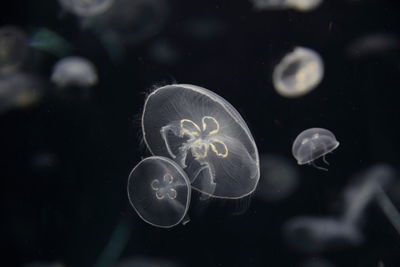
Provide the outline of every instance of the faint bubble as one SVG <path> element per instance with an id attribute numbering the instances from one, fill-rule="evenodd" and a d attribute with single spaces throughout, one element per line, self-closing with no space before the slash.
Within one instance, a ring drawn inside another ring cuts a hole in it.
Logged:
<path id="1" fill-rule="evenodd" d="M 350 44 L 347 48 L 347 54 L 352 58 L 360 58 L 376 56 L 383 56 L 392 54 L 392 53 L 400 51 L 400 41 L 398 37 L 394 35 L 385 33 L 372 33 L 367 35 L 359 37 L 352 42 Z"/>
<path id="2" fill-rule="evenodd" d="M 308 48 L 300 47 L 296 47 L 293 51 L 283 57 L 283 59 L 276 66 L 273 72 L 273 83 L 277 93 L 282 96 L 291 98 L 303 96 L 313 90 L 322 80 L 324 73 L 324 66 L 321 57 L 314 51 Z"/>
<path id="3" fill-rule="evenodd" d="M 58 0 L 60 4 L 64 9 L 73 14 L 77 16 L 80 16 L 84 17 L 97 15 L 102 13 L 109 9 L 113 4 L 115 0 Z"/>
<path id="4" fill-rule="evenodd" d="M 150 157 L 141 161 L 132 171 L 128 180 L 128 195 L 130 203 L 141 218 L 148 223 L 154 226 L 166 228 L 172 227 L 180 223 L 186 215 L 189 207 L 191 192 L 189 179 L 183 170 L 173 161 L 167 158 L 161 157 Z"/>
<path id="5" fill-rule="evenodd" d="M 288 9 L 292 9 L 303 12 L 311 11 L 318 7 L 322 2 L 322 0 L 250 0 L 255 8 L 258 10 L 275 10 Z"/>
<path id="6" fill-rule="evenodd" d="M 323 251 L 358 245 L 363 241 L 362 235 L 361 234 L 354 224 L 348 223 L 346 221 L 342 221 L 335 218 L 301 217 L 296 217 L 284 225 L 284 232 L 287 240 L 291 246 L 300 251 L 308 253 L 314 253 Z"/>
<path id="7" fill-rule="evenodd" d="M 4 26 L 0 28 L 0 74 L 8 74 L 17 70 L 20 65 L 22 64 L 26 57 L 28 52 L 28 43 L 25 35 L 23 31 L 16 27 L 12 26 Z"/>
<path id="8" fill-rule="evenodd" d="M 290 161 L 283 157 L 278 155 L 262 155 L 260 159 L 260 163 L 261 175 L 259 183 L 256 190 L 256 197 L 262 200 L 267 201 L 279 201 L 284 199 L 290 196 L 296 189 L 298 185 L 299 181 L 299 175 L 295 167 Z"/>
<path id="9" fill-rule="evenodd" d="M 292 149 L 292 153 L 296 160 L 299 165 L 310 164 L 319 169 L 327 170 L 314 164 L 315 160 L 323 156 L 325 164 L 328 164 L 325 159 L 324 156 L 329 153 L 336 149 L 340 145 L 333 133 L 328 130 L 321 128 L 312 128 L 305 130 L 298 135 L 293 143 Z"/>
<path id="10" fill-rule="evenodd" d="M 238 112 L 223 98 L 208 90 L 194 85 L 177 84 L 160 87 L 149 95 L 146 100 L 142 117 L 142 126 L 144 141 L 153 155 L 159 155 L 169 157 L 175 160 L 187 173 L 192 184 L 192 188 L 199 191 L 207 196 L 223 198 L 240 198 L 250 194 L 255 190 L 259 179 L 259 161 L 257 148 L 253 138 L 245 122 Z"/>
<path id="11" fill-rule="evenodd" d="M 152 257 L 140 256 L 135 256 L 137 257 L 133 257 L 125 259 L 124 259 L 114 266 L 115 267 L 180 267 L 184 266 L 180 264 L 170 260 Z"/>
<path id="12" fill-rule="evenodd" d="M 39 79 L 32 75 L 24 73 L 16 73 L 4 76 L 0 76 L 0 112 L 4 112 L 11 108 L 16 107 L 23 108 L 31 105 L 37 102 L 40 98 L 43 90 L 43 86 Z"/>
<path id="13" fill-rule="evenodd" d="M 80 87 L 91 87 L 98 83 L 98 79 L 97 72 L 95 66 L 88 60 L 84 58 L 80 57 L 72 56 L 74 57 L 67 57 L 62 59 L 55 64 L 51 77 L 51 81 L 55 83 L 58 87 L 69 87 L 73 86 Z"/>

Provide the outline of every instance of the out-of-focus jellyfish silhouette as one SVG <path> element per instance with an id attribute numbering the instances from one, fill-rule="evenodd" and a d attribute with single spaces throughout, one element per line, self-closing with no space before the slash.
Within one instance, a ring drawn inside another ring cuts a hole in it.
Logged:
<path id="1" fill-rule="evenodd" d="M 102 13 L 109 9 L 113 4 L 114 0 L 58 0 L 61 6 L 67 11 L 77 16 L 85 17 L 97 15 Z"/>
<path id="2" fill-rule="evenodd" d="M 18 28 L 14 26 L 4 26 L 0 28 L 0 74 L 2 75 L 9 74 L 17 70 L 19 66 L 23 63 L 28 53 L 28 42 L 24 32 Z"/>
<path id="3" fill-rule="evenodd" d="M 258 10 L 272 10 L 289 9 L 293 9 L 299 11 L 305 12 L 314 10 L 316 8 L 322 3 L 322 0 L 250 0 L 255 8 Z"/>
<path id="4" fill-rule="evenodd" d="M 190 19 L 184 23 L 184 32 L 188 35 L 198 40 L 210 40 L 217 37 L 222 35 L 226 30 L 228 26 L 225 21 L 222 20 L 217 17 L 199 17 L 201 18 Z"/>
<path id="5" fill-rule="evenodd" d="M 23 108 L 29 106 L 33 104 L 39 100 L 42 94 L 43 86 L 40 80 L 34 76 L 30 74 L 22 73 L 18 72 L 8 75 L 0 76 L 0 113 L 4 112 L 14 107 Z"/>
<path id="6" fill-rule="evenodd" d="M 145 256 L 135 256 L 128 258 L 121 261 L 115 265 L 112 266 L 116 267 L 180 267 L 184 266 L 180 264 L 170 260 L 164 259 Z"/>
<path id="7" fill-rule="evenodd" d="M 141 218 L 148 223 L 154 226 L 165 228 L 169 228 L 178 225 L 185 217 L 189 207 L 191 193 L 190 182 L 186 174 L 178 164 L 170 159 L 164 157 L 154 156 L 142 160 L 132 171 L 128 180 L 128 197 L 132 206 Z"/>
<path id="8" fill-rule="evenodd" d="M 334 249 L 358 245 L 363 241 L 363 238 L 357 227 L 354 224 L 334 218 L 326 217 L 311 217 L 306 216 L 302 217 L 296 217 L 288 222 L 284 227 L 284 231 L 287 241 L 296 249 L 306 253 L 314 253 Z"/>
<path id="9" fill-rule="evenodd" d="M 66 266 L 64 264 L 55 262 L 55 263 L 38 262 L 32 262 L 34 263 L 30 263 L 23 266 L 26 267 L 62 267 Z"/>
<path id="10" fill-rule="evenodd" d="M 47 151 L 40 151 L 33 154 L 31 160 L 30 164 L 33 170 L 40 172 L 51 172 L 58 165 L 59 161 L 57 155 L 51 152 Z"/>
<path id="11" fill-rule="evenodd" d="M 29 46 L 34 48 L 38 50 L 44 51 L 54 55 L 58 57 L 63 57 L 71 53 L 73 49 L 71 44 L 65 39 L 57 33 L 47 28 L 35 28 L 32 32 L 31 36 L 29 39 Z"/>
<path id="12" fill-rule="evenodd" d="M 165 40 L 158 40 L 154 42 L 149 46 L 149 50 L 148 52 L 151 59 L 158 63 L 168 65 L 172 65 L 176 63 L 180 58 L 180 54 L 178 50 L 171 41 Z"/>
<path id="13" fill-rule="evenodd" d="M 96 69 L 94 65 L 90 61 L 86 59 L 81 57 L 71 56 L 62 59 L 55 64 L 51 77 L 51 81 L 55 83 L 58 87 L 72 87 L 70 86 L 83 87 L 81 88 L 94 86 L 98 82 L 98 78 Z"/>
<path id="14" fill-rule="evenodd" d="M 255 195 L 258 199 L 269 202 L 282 200 L 290 196 L 296 189 L 298 185 L 299 181 L 299 175 L 295 167 L 290 161 L 283 157 L 278 155 L 266 154 L 268 155 L 262 155 L 260 159 L 260 168 L 261 172 L 259 184 L 257 187 Z"/>
<path id="15" fill-rule="evenodd" d="M 313 258 L 308 259 L 305 261 L 295 266 L 302 267 L 335 267 L 335 265 L 327 260 L 322 258 L 315 257 L 311 257 Z"/>
<path id="16" fill-rule="evenodd" d="M 393 169 L 386 165 L 376 165 L 356 177 L 354 182 L 344 191 L 344 208 L 342 214 L 338 217 L 312 217 L 308 216 L 296 217 L 287 222 L 283 229 L 286 238 L 290 245 L 299 250 L 306 253 L 313 253 L 345 247 L 358 245 L 362 243 L 364 238 L 361 232 L 361 228 L 366 210 L 372 201 L 376 200 L 379 196 L 392 182 L 394 177 L 394 173 Z M 393 223 L 396 229 L 399 224 L 392 216 L 391 222 Z"/>
<path id="17" fill-rule="evenodd" d="M 348 56 L 355 59 L 362 58 L 378 56 L 383 56 L 390 55 L 396 52 L 400 52 L 400 41 L 398 37 L 392 34 L 384 33 L 371 33 L 360 37 L 351 42 L 346 51 Z"/>
<path id="18" fill-rule="evenodd" d="M 327 169 L 315 165 L 314 161 L 322 156 L 326 164 L 325 155 L 331 152 L 336 149 L 340 145 L 333 133 L 328 130 L 321 128 L 312 128 L 305 130 L 298 135 L 295 140 L 292 147 L 292 153 L 294 157 L 299 165 L 310 164 L 319 169 L 325 170 Z"/>
<path id="19" fill-rule="evenodd" d="M 285 97 L 292 98 L 303 96 L 313 90 L 322 80 L 324 73 L 324 65 L 322 59 L 317 52 L 305 47 L 296 47 L 293 51 L 283 57 L 283 59 L 275 66 L 272 77 L 274 86 L 278 94 Z"/>
<path id="20" fill-rule="evenodd" d="M 257 148 L 249 129 L 240 114 L 225 99 L 206 89 L 193 85 L 177 84 L 160 87 L 149 95 L 145 102 L 142 118 L 142 126 L 144 141 L 153 155 L 158 155 L 173 158 L 185 171 L 189 177 L 193 188 L 208 196 L 222 198 L 241 198 L 252 193 L 256 188 L 259 178 L 259 158 Z"/>

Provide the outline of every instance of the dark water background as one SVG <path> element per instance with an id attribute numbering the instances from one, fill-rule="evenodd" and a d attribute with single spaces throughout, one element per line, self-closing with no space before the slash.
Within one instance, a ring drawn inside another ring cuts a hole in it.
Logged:
<path id="1" fill-rule="evenodd" d="M 156 35 L 127 48 L 127 52 L 121 61 L 111 61 L 106 50 L 93 33 L 82 30 L 73 15 L 60 18 L 60 8 L 57 1 L 2 1 L 0 25 L 17 25 L 28 32 L 33 27 L 45 27 L 57 32 L 74 46 L 73 54 L 89 58 L 98 68 L 100 83 L 93 88 L 89 98 L 58 97 L 50 93 L 37 106 L 3 113 L 0 118 L 1 229 L 1 252 L 0 266 L 20 266 L 33 261 L 60 262 L 68 266 L 95 266 L 117 226 L 123 227 L 119 243 L 126 243 L 118 259 L 135 256 L 144 256 L 168 259 L 186 266 L 297 266 L 305 260 L 314 257 L 323 257 L 337 266 L 377 266 L 380 260 L 387 266 L 400 266 L 400 236 L 376 206 L 369 209 L 364 230 L 366 241 L 359 247 L 333 250 L 319 254 L 303 254 L 292 249 L 283 241 L 281 227 L 290 218 L 300 215 L 329 215 L 335 212 L 340 193 L 355 173 L 375 163 L 386 162 L 398 168 L 400 144 L 399 115 L 400 47 L 374 56 L 351 58 L 346 53 L 346 48 L 357 37 L 376 32 L 399 35 L 399 5 L 396 0 L 325 1 L 316 11 L 305 13 L 293 11 L 256 12 L 249 1 L 169 1 L 169 17 Z M 247 203 L 216 201 L 205 207 L 195 199 L 191 213 L 192 219 L 189 224 L 168 230 L 155 228 L 141 221 L 130 206 L 126 194 L 127 179 L 130 171 L 141 159 L 150 155 L 141 143 L 139 119 L 146 93 L 156 86 L 175 82 L 195 84 L 212 90 L 226 99 L 242 114 L 255 138 L 260 154 L 271 153 L 282 155 L 291 160 L 291 144 L 299 132 L 309 127 L 322 127 L 333 131 L 342 145 L 329 157 L 329 171 L 325 172 L 306 166 L 297 168 L 301 181 L 295 193 L 280 202 L 266 203 L 253 198 L 244 214 L 232 215 Z M 272 69 L 286 53 L 297 45 L 309 47 L 319 52 L 325 62 L 325 77 L 316 90 L 301 98 L 285 99 L 274 91 L 271 78 Z M 161 40 L 168 40 L 178 54 L 172 63 L 160 63 L 149 55 L 149 46 Z M 58 57 L 41 53 L 34 55 L 29 69 L 47 80 Z M 193 21 L 199 21 L 205 37 L 191 35 Z M 52 92 L 54 86 L 48 83 L 46 90 Z M 211 20 L 211 26 L 203 25 L 206 20 Z"/>

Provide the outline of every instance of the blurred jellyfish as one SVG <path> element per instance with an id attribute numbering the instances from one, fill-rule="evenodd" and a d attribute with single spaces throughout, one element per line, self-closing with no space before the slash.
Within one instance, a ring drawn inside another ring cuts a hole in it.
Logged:
<path id="1" fill-rule="evenodd" d="M 300 251 L 308 253 L 313 253 L 345 247 L 358 245 L 364 240 L 356 225 L 335 218 L 303 217 L 296 217 L 284 225 L 284 232 L 287 240 L 291 246 Z"/>
<path id="2" fill-rule="evenodd" d="M 344 191 L 344 206 L 343 211 L 338 218 L 330 217 L 307 217 L 305 216 L 292 218 L 283 228 L 285 236 L 290 245 L 303 252 L 312 253 L 335 249 L 344 247 L 360 245 L 363 241 L 363 237 L 361 232 L 361 228 L 366 209 L 379 195 L 380 193 L 392 183 L 394 175 L 393 169 L 386 165 L 377 165 L 358 175 L 355 181 Z M 399 222 L 389 218 L 397 230 Z"/>
<path id="3" fill-rule="evenodd" d="M 40 262 L 32 262 L 34 263 L 30 263 L 23 266 L 26 267 L 64 267 L 65 265 L 61 263 L 56 263 L 58 262 L 54 263 Z"/>
<path id="4" fill-rule="evenodd" d="M 57 62 L 53 68 L 51 79 L 57 86 L 62 87 L 89 87 L 93 86 L 97 84 L 98 80 L 97 72 L 95 66 L 91 62 L 84 58 L 80 57 L 73 56 L 64 58 Z"/>
<path id="5" fill-rule="evenodd" d="M 208 196 L 223 198 L 240 198 L 250 194 L 255 190 L 259 179 L 259 158 L 255 142 L 246 124 L 240 115 L 225 99 L 206 89 L 193 85 L 177 84 L 160 87 L 149 95 L 146 100 L 142 117 L 142 126 L 144 141 L 152 154 L 169 157 L 175 160 L 187 172 L 193 188 Z"/>
<path id="6" fill-rule="evenodd" d="M 327 260 L 322 258 L 313 257 L 313 258 L 307 260 L 303 262 L 299 265 L 297 265 L 295 266 L 302 267 L 334 267 L 336 266 Z"/>
<path id="7" fill-rule="evenodd" d="M 300 47 L 296 47 L 292 52 L 284 56 L 275 68 L 273 72 L 273 83 L 277 93 L 284 97 L 293 98 L 302 96 L 313 90 L 322 80 L 324 73 L 324 65 L 322 60 L 318 53 L 308 48 Z"/>
<path id="8" fill-rule="evenodd" d="M 298 173 L 295 166 L 291 165 L 293 164 L 285 158 L 281 156 L 277 155 L 263 155 L 260 159 L 260 164 L 261 174 L 259 184 L 256 190 L 256 197 L 262 200 L 267 201 L 279 201 L 284 199 L 291 195 L 296 189 L 298 185 L 299 174 Z"/>
<path id="9" fill-rule="evenodd" d="M 170 228 L 180 223 L 186 216 L 189 206 L 191 193 L 190 182 L 185 172 L 173 161 L 167 158 L 158 157 L 150 157 L 143 160 L 132 170 L 128 180 L 128 197 L 132 206 L 141 218 L 148 223 L 154 226 L 165 228 Z"/>
<path id="10" fill-rule="evenodd" d="M 250 0 L 254 6 L 257 10 L 273 10 L 288 9 L 292 9 L 303 12 L 311 11 L 318 7 L 322 2 L 322 0 Z"/>
<path id="11" fill-rule="evenodd" d="M 351 43 L 347 48 L 347 53 L 349 57 L 354 58 L 361 58 L 373 56 L 380 56 L 389 55 L 400 50 L 400 41 L 397 36 L 385 33 L 372 33 L 367 35 L 359 37 Z"/>
<path id="12" fill-rule="evenodd" d="M 103 14 L 83 21 L 83 26 L 93 27 L 102 37 L 104 42 L 110 44 L 119 42 L 126 43 L 137 43 L 157 34 L 164 24 L 168 16 L 168 6 L 166 0 L 114 0 L 113 6 Z"/>
<path id="13" fill-rule="evenodd" d="M 137 257 L 133 257 L 125 259 L 124 259 L 115 265 L 112 266 L 116 267 L 180 267 L 184 266 L 178 263 L 177 263 L 170 260 L 158 258 L 143 256 L 135 256 Z"/>
<path id="14" fill-rule="evenodd" d="M 0 75 L 8 74 L 15 71 L 22 64 L 26 57 L 28 52 L 28 43 L 25 35 L 23 31 L 16 27 L 12 26 L 4 26 L 0 28 Z"/>
<path id="15" fill-rule="evenodd" d="M 61 36 L 55 32 L 49 29 L 45 28 L 34 28 L 33 32 L 29 42 L 29 46 L 39 50 L 47 52 L 52 54 L 58 57 L 63 57 L 71 53 L 73 49 L 71 44 Z"/>
<path id="16" fill-rule="evenodd" d="M 175 63 L 179 60 L 180 56 L 179 52 L 175 46 L 174 45 L 174 44 L 167 40 L 159 40 L 152 43 L 149 48 L 149 55 L 151 59 L 161 64 L 171 65 Z"/>
<path id="17" fill-rule="evenodd" d="M 104 12 L 110 8 L 113 4 L 114 0 L 58 0 L 60 4 L 64 9 L 73 14 L 77 16 L 86 17 L 91 16 L 98 15 Z"/>
<path id="18" fill-rule="evenodd" d="M 23 108 L 31 105 L 38 101 L 42 94 L 42 84 L 39 79 L 32 75 L 20 72 L 4 76 L 0 76 L 0 113 L 6 111 L 11 108 L 16 107 Z"/>
<path id="19" fill-rule="evenodd" d="M 336 149 L 340 145 L 333 133 L 328 130 L 321 128 L 311 128 L 306 130 L 305 130 L 298 135 L 295 140 L 292 147 L 292 153 L 296 160 L 299 165 L 310 164 L 319 169 L 326 170 L 326 169 L 315 165 L 314 161 L 322 156 L 325 163 L 328 164 L 324 157 L 329 153 Z"/>
<path id="20" fill-rule="evenodd" d="M 210 40 L 217 37 L 222 35 L 226 30 L 228 26 L 226 22 L 216 17 L 200 17 L 202 18 L 191 19 L 185 22 L 183 26 L 184 26 L 184 30 L 186 34 L 196 39 L 201 40 Z"/>

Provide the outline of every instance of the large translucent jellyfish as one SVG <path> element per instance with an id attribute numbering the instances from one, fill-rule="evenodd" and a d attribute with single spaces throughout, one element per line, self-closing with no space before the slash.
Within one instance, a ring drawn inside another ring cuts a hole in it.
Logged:
<path id="1" fill-rule="evenodd" d="M 60 87 L 68 87 L 72 86 L 81 87 L 90 87 L 94 85 L 98 82 L 98 78 L 96 69 L 94 65 L 88 60 L 84 58 L 80 57 L 73 56 L 64 58 L 57 62 L 53 68 L 53 71 L 51 76 L 51 80 Z"/>
<path id="2" fill-rule="evenodd" d="M 166 228 L 172 227 L 180 223 L 185 217 L 189 207 L 191 192 L 190 183 L 188 177 L 179 165 L 171 159 L 157 156 L 143 159 L 132 171 L 128 180 L 128 197 L 131 204 L 140 217 L 148 223 L 154 226 Z"/>
<path id="3" fill-rule="evenodd" d="M 23 31 L 16 27 L 12 26 L 4 26 L 0 28 L 0 75 L 8 74 L 16 70 L 23 62 L 27 54 L 28 50 L 28 43 L 25 35 Z"/>
<path id="4" fill-rule="evenodd" d="M 274 10 L 279 9 L 296 9 L 294 10 L 305 12 L 310 11 L 318 7 L 322 2 L 322 0 L 251 0 L 251 1 L 256 9 L 261 10 Z"/>
<path id="5" fill-rule="evenodd" d="M 149 95 L 146 100 L 142 117 L 142 129 L 145 142 L 152 154 L 169 157 L 175 160 L 187 173 L 192 184 L 192 188 L 199 191 L 208 196 L 223 198 L 240 198 L 252 193 L 256 188 L 259 178 L 259 158 L 255 142 L 244 120 L 231 104 L 221 97 L 206 89 L 197 86 L 184 84 L 177 84 L 160 87 Z"/>
<path id="6" fill-rule="evenodd" d="M 25 73 L 21 73 L 17 72 L 9 75 L 0 76 L 0 113 L 6 111 L 11 108 L 15 107 L 19 107 L 21 108 L 29 106 L 35 103 L 41 97 L 43 89 L 42 84 L 35 76 Z"/>
<path id="7" fill-rule="evenodd" d="M 60 5 L 66 10 L 70 12 L 75 15 L 84 17 L 97 15 L 102 13 L 109 9 L 113 4 L 114 0 L 59 0 Z"/>
<path id="8" fill-rule="evenodd" d="M 321 58 L 318 53 L 308 48 L 300 47 L 296 47 L 293 51 L 286 55 L 282 59 L 275 68 L 273 72 L 273 83 L 277 93 L 285 97 L 293 98 L 302 96 L 310 92 L 321 82 L 324 74 L 324 66 Z"/>
<path id="9" fill-rule="evenodd" d="M 340 145 L 333 133 L 326 129 L 320 128 L 311 128 L 306 130 L 305 130 L 298 135 L 295 140 L 292 147 L 292 153 L 296 160 L 299 165 L 308 164 L 312 164 L 314 167 L 325 170 L 327 170 L 314 164 L 314 161 L 322 156 L 326 164 L 327 163 L 324 156 L 329 153 L 336 149 Z"/>

